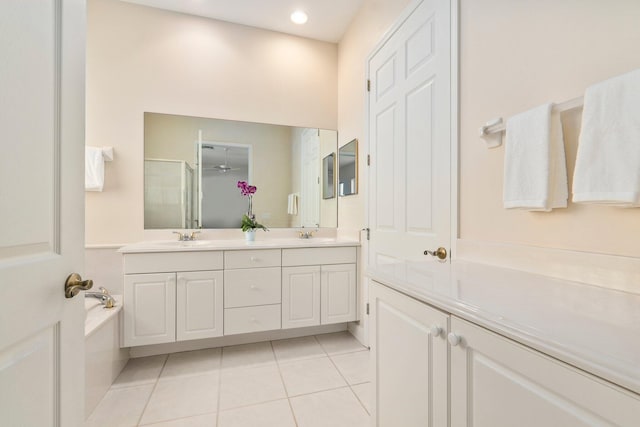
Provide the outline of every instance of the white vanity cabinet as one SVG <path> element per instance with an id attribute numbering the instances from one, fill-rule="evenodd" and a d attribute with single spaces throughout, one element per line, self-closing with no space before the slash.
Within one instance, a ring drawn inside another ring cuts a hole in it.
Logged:
<path id="1" fill-rule="evenodd" d="M 176 305 L 176 273 L 155 273 L 153 274 L 127 274 L 124 279 L 123 312 L 123 343 L 125 347 L 171 342 L 175 341 L 176 333 L 175 315 Z"/>
<path id="2" fill-rule="evenodd" d="M 223 255 L 222 251 L 204 251 L 200 252 L 128 253 L 124 256 L 123 347 L 166 343 L 184 340 L 207 338 L 221 336 L 223 332 Z"/>
<path id="3" fill-rule="evenodd" d="M 347 322 L 357 320 L 357 305 L 356 296 L 357 292 L 356 269 L 357 251 L 356 247 L 339 247 L 335 248 L 311 248 L 289 249 L 282 249 L 282 328 L 322 325 Z"/>
<path id="4" fill-rule="evenodd" d="M 449 315 L 443 312 L 372 281 L 369 292 L 370 310 L 370 337 L 373 386 L 372 399 L 372 425 L 379 427 L 404 426 L 402 427 L 447 426 L 448 413 L 447 400 L 448 391 L 447 332 Z"/>
<path id="5" fill-rule="evenodd" d="M 452 341 L 451 356 L 451 427 L 506 427 L 510 426 L 529 427 L 559 427 L 620 426 L 635 427 L 640 425 L 640 396 L 635 395 L 587 373 L 452 315 L 451 320 Z"/>
<path id="6" fill-rule="evenodd" d="M 372 417 L 372 425 L 378 427 L 440 425 L 455 427 L 569 427 L 606 426 L 637 427 L 640 423 L 640 396 L 479 326 L 439 310 L 373 281 L 370 291 L 371 317 L 371 353 L 375 402 Z"/>
<path id="7" fill-rule="evenodd" d="M 281 249 L 257 249 L 251 250 L 225 251 L 224 290 L 224 333 L 227 335 L 281 329 Z"/>

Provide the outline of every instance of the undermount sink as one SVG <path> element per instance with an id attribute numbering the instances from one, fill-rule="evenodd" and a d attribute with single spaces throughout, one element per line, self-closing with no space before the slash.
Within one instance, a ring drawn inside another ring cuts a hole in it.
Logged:
<path id="1" fill-rule="evenodd" d="M 211 240 L 194 240 L 192 241 L 163 241 L 153 242 L 152 245 L 167 247 L 189 247 L 212 246 L 215 242 Z"/>

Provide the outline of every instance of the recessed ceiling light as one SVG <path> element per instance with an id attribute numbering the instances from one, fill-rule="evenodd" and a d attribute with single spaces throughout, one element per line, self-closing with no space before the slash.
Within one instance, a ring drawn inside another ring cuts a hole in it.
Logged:
<path id="1" fill-rule="evenodd" d="M 306 13 L 302 11 L 298 10 L 292 13 L 290 17 L 292 22 L 301 25 L 306 23 L 308 19 L 308 17 Z"/>

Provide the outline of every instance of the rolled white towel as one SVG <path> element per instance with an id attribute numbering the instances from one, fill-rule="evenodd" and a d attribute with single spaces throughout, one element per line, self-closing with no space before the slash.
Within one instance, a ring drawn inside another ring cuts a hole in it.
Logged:
<path id="1" fill-rule="evenodd" d="M 104 160 L 102 148 L 85 146 L 85 191 L 103 191 L 104 183 Z"/>

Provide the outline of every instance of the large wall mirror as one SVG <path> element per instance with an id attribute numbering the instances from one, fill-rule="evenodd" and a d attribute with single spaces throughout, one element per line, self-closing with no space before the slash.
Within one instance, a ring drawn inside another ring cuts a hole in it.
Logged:
<path id="1" fill-rule="evenodd" d="M 323 158 L 337 150 L 337 131 L 328 130 L 153 113 L 144 113 L 144 222 L 147 229 L 240 228 L 241 217 L 248 209 L 248 199 L 242 196 L 237 186 L 237 181 L 246 181 L 258 189 L 253 198 L 253 212 L 259 222 L 270 228 L 307 227 L 337 227 L 337 199 L 323 199 L 322 188 L 324 177 Z"/>
<path id="2" fill-rule="evenodd" d="M 338 191 L 340 196 L 345 196 L 357 194 L 358 190 L 358 142 L 356 138 L 340 148 L 339 151 Z"/>

